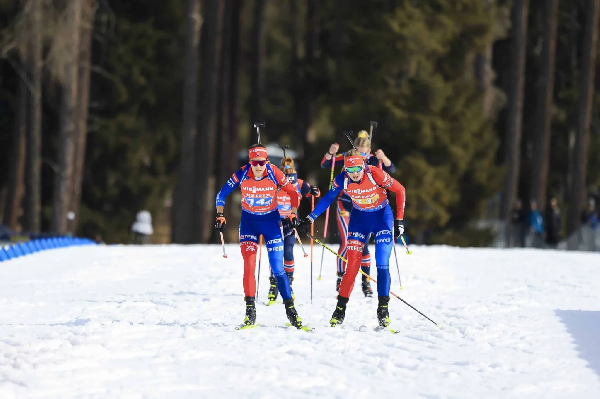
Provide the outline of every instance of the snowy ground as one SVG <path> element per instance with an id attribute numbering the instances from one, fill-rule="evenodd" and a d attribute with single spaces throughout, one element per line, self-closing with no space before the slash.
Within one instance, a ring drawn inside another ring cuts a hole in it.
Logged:
<path id="1" fill-rule="evenodd" d="M 0 264 L 0 398 L 203 398 L 226 397 L 278 398 L 319 397 L 354 398 L 600 398 L 600 258 L 599 254 L 528 250 L 480 250 L 439 247 L 413 248 L 415 254 L 408 256 L 398 247 L 404 290 L 399 292 L 395 266 L 391 266 L 393 290 L 441 325 L 439 329 L 394 298 L 390 307 L 393 324 L 401 333 L 374 332 L 376 300 L 363 298 L 358 283 L 350 302 L 344 328 L 331 329 L 327 324 L 335 304 L 333 256 L 326 254 L 325 274 L 321 282 L 316 279 L 321 250 L 316 251 L 314 297 L 310 304 L 310 264 L 297 247 L 296 301 L 301 318 L 317 328 L 312 334 L 283 327 L 286 322 L 283 305 L 263 307 L 267 288 L 267 268 L 263 261 L 258 320 L 264 327 L 243 331 L 233 329 L 243 320 L 242 269 L 238 246 L 228 246 L 229 259 L 222 259 L 220 247 L 194 246 L 118 247 L 78 247 L 52 250 Z"/>

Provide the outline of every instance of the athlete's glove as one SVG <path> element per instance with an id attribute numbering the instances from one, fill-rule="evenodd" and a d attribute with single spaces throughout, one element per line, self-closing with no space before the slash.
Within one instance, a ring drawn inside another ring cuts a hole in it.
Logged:
<path id="1" fill-rule="evenodd" d="M 397 220 L 399 219 L 395 220 L 394 230 L 394 234 L 395 238 L 399 238 L 404 232 L 404 229 L 403 220 Z"/>
<path id="2" fill-rule="evenodd" d="M 216 216 L 215 225 L 215 229 L 221 232 L 225 232 L 226 230 L 226 220 L 223 213 L 218 212 Z"/>
<path id="3" fill-rule="evenodd" d="M 320 197 L 320 191 L 318 187 L 314 186 L 312 186 L 310 190 L 311 195 L 315 197 Z"/>
<path id="4" fill-rule="evenodd" d="M 299 225 L 299 221 L 296 214 L 292 212 L 289 216 L 283 219 L 282 224 L 284 228 L 294 229 L 295 228 Z"/>
<path id="5" fill-rule="evenodd" d="M 302 220 L 301 220 L 296 228 L 297 231 L 304 234 L 308 232 L 312 223 L 315 221 L 309 217 L 307 217 Z"/>

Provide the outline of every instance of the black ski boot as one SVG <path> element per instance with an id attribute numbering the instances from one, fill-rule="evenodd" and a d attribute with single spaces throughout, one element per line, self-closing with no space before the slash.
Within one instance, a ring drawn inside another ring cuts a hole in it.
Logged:
<path id="1" fill-rule="evenodd" d="M 293 299 L 295 299 L 295 295 L 294 294 L 292 285 L 294 280 L 293 273 L 294 272 L 286 272 L 286 274 L 288 278 L 290 285 L 291 292 L 292 298 Z"/>
<path id="2" fill-rule="evenodd" d="M 338 272 L 337 274 L 336 291 L 339 292 L 340 287 L 342 279 L 345 273 L 343 272 Z"/>
<path id="3" fill-rule="evenodd" d="M 336 308 L 333 313 L 330 322 L 331 326 L 334 327 L 339 324 L 342 324 L 345 318 L 346 305 L 350 299 L 338 295 L 338 301 L 336 305 Z"/>
<path id="4" fill-rule="evenodd" d="M 371 287 L 370 280 L 364 275 L 362 275 L 362 291 L 366 298 L 367 297 L 372 297 L 373 295 L 373 291 Z"/>
<path id="5" fill-rule="evenodd" d="M 389 318 L 389 313 L 388 306 L 390 298 L 389 296 L 378 296 L 379 302 L 377 310 L 377 316 L 380 327 L 388 327 L 391 322 Z"/>
<path id="6" fill-rule="evenodd" d="M 283 300 L 286 312 L 287 317 L 290 322 L 291 325 L 299 329 L 303 328 L 302 327 L 302 320 L 299 316 L 294 306 L 294 304 L 293 299 L 289 298 L 291 299 Z"/>
<path id="7" fill-rule="evenodd" d="M 255 297 L 247 297 L 245 298 L 246 302 L 246 316 L 244 320 L 244 325 L 248 326 L 249 325 L 254 325 L 256 321 L 256 316 Z"/>
<path id="8" fill-rule="evenodd" d="M 268 298 L 269 302 L 273 302 L 277 299 L 278 293 L 277 281 L 275 277 L 271 277 L 269 278 L 270 282 L 270 286 L 268 294 Z"/>

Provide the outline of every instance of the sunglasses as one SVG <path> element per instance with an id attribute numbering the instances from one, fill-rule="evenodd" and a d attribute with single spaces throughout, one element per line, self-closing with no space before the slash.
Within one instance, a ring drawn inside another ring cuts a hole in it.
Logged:
<path id="1" fill-rule="evenodd" d="M 263 166 L 269 161 L 265 160 L 259 161 L 254 161 L 250 160 L 250 164 L 253 166 Z"/>
<path id="2" fill-rule="evenodd" d="M 351 167 L 346 167 L 346 171 L 349 173 L 357 173 L 363 170 L 363 166 L 353 166 Z"/>

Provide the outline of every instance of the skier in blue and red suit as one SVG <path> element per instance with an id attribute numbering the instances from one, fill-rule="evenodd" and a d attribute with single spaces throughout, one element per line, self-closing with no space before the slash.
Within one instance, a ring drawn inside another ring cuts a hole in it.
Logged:
<path id="1" fill-rule="evenodd" d="M 256 288 L 255 269 L 259 237 L 262 233 L 266 243 L 269 261 L 273 275 L 276 279 L 281 293 L 287 316 L 291 324 L 298 328 L 302 328 L 302 321 L 295 309 L 289 281 L 283 266 L 284 241 L 282 223 L 279 213 L 276 198 L 278 189 L 282 190 L 289 194 L 291 199 L 291 212 L 284 221 L 286 225 L 296 218 L 299 196 L 297 189 L 277 167 L 269 163 L 267 149 L 258 143 L 249 148 L 249 163 L 233 174 L 217 195 L 216 200 L 217 215 L 215 224 L 215 228 L 222 232 L 226 227 L 226 220 L 223 213 L 226 198 L 238 185 L 242 192 L 242 210 L 239 228 L 239 238 L 244 264 L 243 284 L 245 293 L 246 309 L 245 325 L 255 325 L 256 317 L 255 298 Z"/>
<path id="2" fill-rule="evenodd" d="M 290 157 L 284 157 L 281 162 L 282 171 L 287 177 L 290 183 L 296 186 L 299 193 L 298 202 L 304 197 L 308 198 L 321 196 L 318 188 L 297 177 L 294 160 Z M 294 254 L 293 252 L 296 239 L 296 233 L 293 227 L 288 224 L 284 224 L 284 269 L 290 282 L 290 286 L 293 285 L 295 265 Z M 285 191 L 281 189 L 277 191 L 277 201 L 280 217 L 284 220 L 289 217 L 292 211 L 291 196 Z M 278 294 L 277 281 L 271 273 L 270 280 L 270 288 L 268 294 L 269 304 L 274 303 Z M 292 288 L 292 297 L 294 296 Z"/>
<path id="3" fill-rule="evenodd" d="M 352 149 L 344 155 L 345 171 L 335 177 L 331 189 L 321 200 L 312 213 L 302 220 L 297 228 L 299 232 L 305 232 L 318 216 L 323 213 L 343 190 L 351 199 L 353 204 L 350 216 L 348 231 L 347 258 L 347 270 L 341 282 L 336 308 L 330 321 L 332 327 L 342 323 L 345 317 L 345 311 L 362 259 L 363 250 L 369 236 L 374 234 L 375 244 L 375 255 L 378 281 L 377 286 L 379 301 L 377 316 L 379 323 L 382 327 L 387 327 L 390 323 L 388 307 L 390 282 L 389 261 L 394 242 L 394 237 L 399 237 L 404 231 L 403 223 L 405 199 L 405 188 L 382 169 L 368 167 L 359 151 Z M 387 195 L 388 190 L 396 194 L 397 213 L 395 222 Z"/>
<path id="4" fill-rule="evenodd" d="M 371 143 L 368 137 L 368 133 L 363 130 L 358 135 L 353 144 L 360 152 L 367 165 L 381 168 L 388 173 L 395 173 L 396 167 L 381 149 L 376 150 L 375 155 L 371 155 Z M 348 229 L 349 217 L 352 206 L 352 199 L 342 191 L 336 201 L 336 216 L 340 240 L 339 255 L 345 258 L 348 235 Z M 333 143 L 321 162 L 321 167 L 327 169 L 331 168 L 331 160 L 337 152 L 339 148 L 339 144 Z M 368 247 L 369 240 L 367 239 L 362 258 L 361 267 L 363 272 L 370 275 L 370 270 L 371 258 Z M 339 257 L 337 260 L 337 275 L 336 290 L 339 291 L 339 287 L 343 276 L 346 270 L 346 264 Z M 363 294 L 367 297 L 371 297 L 373 293 L 369 280 L 363 274 L 362 279 L 362 288 Z M 344 167 L 344 154 L 335 155 L 335 166 Z"/>

